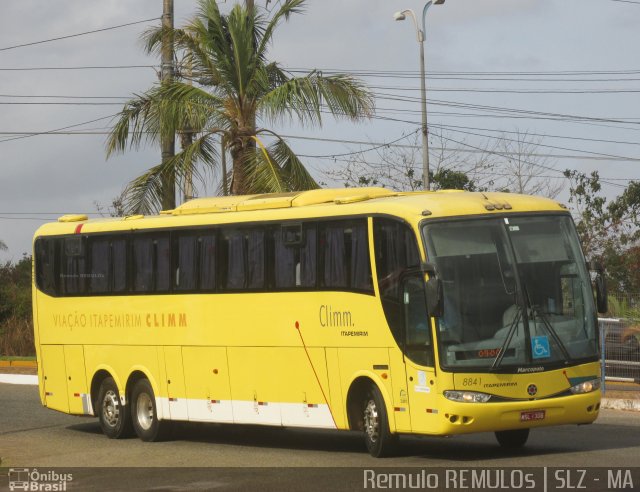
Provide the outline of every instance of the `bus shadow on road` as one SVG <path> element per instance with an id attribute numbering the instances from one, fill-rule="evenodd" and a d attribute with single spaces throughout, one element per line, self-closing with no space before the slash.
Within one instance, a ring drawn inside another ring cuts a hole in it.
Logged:
<path id="1" fill-rule="evenodd" d="M 401 458 L 413 457 L 445 462 L 460 462 L 469 463 L 485 461 L 518 458 L 532 458 L 570 453 L 599 452 L 618 449 L 635 448 L 640 440 L 640 428 L 626 428 L 624 435 L 620 435 L 620 427 L 608 424 L 583 427 L 567 426 L 533 429 L 527 444 L 523 449 L 503 449 L 497 443 L 492 432 L 452 437 L 453 438 L 402 436 L 394 457 Z M 366 453 L 363 437 L 360 432 L 273 427 L 255 425 L 176 423 L 173 429 L 172 441 L 177 441 L 229 446 L 343 453 Z M 100 427 L 96 421 L 66 426 L 69 430 L 94 435 L 102 435 Z"/>

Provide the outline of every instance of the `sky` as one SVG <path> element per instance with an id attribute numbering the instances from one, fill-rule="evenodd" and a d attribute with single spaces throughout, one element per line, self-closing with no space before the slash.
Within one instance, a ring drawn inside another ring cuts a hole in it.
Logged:
<path id="1" fill-rule="evenodd" d="M 536 152 L 550 169 L 544 179 L 562 184 L 559 200 L 568 201 L 568 183 L 560 175 L 565 168 L 588 173 L 597 170 L 604 179 L 604 191 L 610 198 L 619 194 L 630 179 L 640 179 L 640 55 L 637 25 L 640 18 L 640 0 L 448 0 L 442 5 L 432 6 L 427 15 L 426 48 L 430 132 L 442 132 L 444 139 L 431 143 L 457 149 L 464 160 L 473 161 L 475 149 L 495 145 L 498 137 L 513 138 L 518 132 L 538 141 Z M 162 14 L 162 0 L 57 0 L 53 2 L 30 0 L 4 0 L 0 24 L 0 238 L 9 248 L 0 254 L 0 261 L 16 261 L 30 251 L 34 231 L 42 224 L 68 212 L 98 216 L 133 178 L 160 161 L 159 149 L 151 147 L 105 159 L 105 135 L 125 100 L 150 88 L 157 80 L 157 59 L 144 53 L 139 38 L 142 31 L 159 20 L 19 48 L 13 46 L 156 18 Z M 359 75 L 376 95 L 376 117 L 361 123 L 337 122 L 328 117 L 321 128 L 303 127 L 294 122 L 276 129 L 289 137 L 289 144 L 300 154 L 309 156 L 304 161 L 318 180 L 327 182 L 326 171 L 344 166 L 345 153 L 375 162 L 380 152 L 370 149 L 380 143 L 415 144 L 411 136 L 420 128 L 419 81 L 419 49 L 412 21 L 394 22 L 393 12 L 411 8 L 420 15 L 424 3 L 413 0 L 308 0 L 305 14 L 293 16 L 277 33 L 269 56 L 287 69 L 337 71 Z M 196 0 L 175 0 L 175 26 L 180 26 L 195 13 Z M 83 134 L 39 134 L 75 125 L 69 130 Z M 213 182 L 198 193 L 215 194 Z M 226 11 L 234 4 L 227 0 L 222 7 Z"/>

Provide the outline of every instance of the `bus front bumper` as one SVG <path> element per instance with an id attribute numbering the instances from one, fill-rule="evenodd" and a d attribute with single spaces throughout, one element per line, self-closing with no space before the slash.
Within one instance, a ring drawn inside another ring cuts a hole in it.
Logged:
<path id="1" fill-rule="evenodd" d="M 590 393 L 536 400 L 507 402 L 463 403 L 451 401 L 442 396 L 442 401 L 438 434 L 443 435 L 450 435 L 479 432 L 507 430 L 569 424 L 590 424 L 597 418 L 600 406 L 601 392 L 598 390 Z"/>

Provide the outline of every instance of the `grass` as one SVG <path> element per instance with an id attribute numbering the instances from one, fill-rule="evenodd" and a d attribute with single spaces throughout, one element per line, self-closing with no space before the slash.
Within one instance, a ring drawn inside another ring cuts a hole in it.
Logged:
<path id="1" fill-rule="evenodd" d="M 35 361 L 36 357 L 34 356 L 0 356 L 0 361 Z"/>
<path id="2" fill-rule="evenodd" d="M 0 327 L 0 354 L 6 357 L 32 357 L 35 353 L 35 349 L 33 329 L 33 323 L 29 320 L 12 316 L 4 321 Z"/>

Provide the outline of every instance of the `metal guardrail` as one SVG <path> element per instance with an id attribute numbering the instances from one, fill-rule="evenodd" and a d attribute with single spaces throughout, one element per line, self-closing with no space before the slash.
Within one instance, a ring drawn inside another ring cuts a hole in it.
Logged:
<path id="1" fill-rule="evenodd" d="M 627 383 L 627 385 L 616 384 L 615 389 L 640 391 L 640 353 L 640 323 L 623 319 L 611 318 L 599 318 L 599 323 L 602 359 L 602 376 L 605 389 L 613 389 L 611 383 Z"/>

